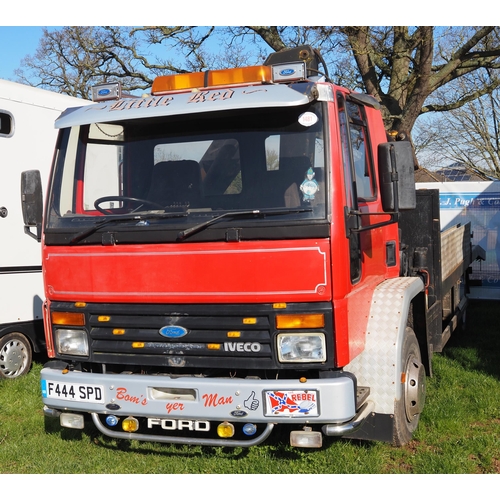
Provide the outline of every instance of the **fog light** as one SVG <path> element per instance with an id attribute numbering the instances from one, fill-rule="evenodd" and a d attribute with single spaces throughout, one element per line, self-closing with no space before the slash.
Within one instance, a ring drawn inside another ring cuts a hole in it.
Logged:
<path id="1" fill-rule="evenodd" d="M 75 429 L 84 429 L 84 416 L 82 415 L 70 413 L 60 413 L 60 425 L 63 427 Z"/>
<path id="2" fill-rule="evenodd" d="M 317 432 L 313 431 L 308 427 L 301 431 L 292 431 L 290 434 L 290 445 L 294 447 L 311 448 L 322 448 L 322 436 L 321 432 Z"/>
<path id="3" fill-rule="evenodd" d="M 234 427 L 231 423 L 227 422 L 226 422 L 219 424 L 217 428 L 217 433 L 219 437 L 224 438 L 230 438 L 234 436 L 235 431 Z"/>
<path id="4" fill-rule="evenodd" d="M 106 418 L 106 423 L 107 425 L 112 427 L 117 425 L 119 421 L 119 420 L 116 416 L 112 415 L 108 415 Z"/>
<path id="5" fill-rule="evenodd" d="M 122 429 L 126 432 L 136 432 L 139 428 L 139 423 L 137 419 L 133 417 L 128 417 L 123 420 L 122 425 Z"/>
<path id="6" fill-rule="evenodd" d="M 252 436 L 253 435 L 257 432 L 257 428 L 255 424 L 249 423 L 248 423 L 244 425 L 243 430 L 244 434 L 248 436 Z"/>

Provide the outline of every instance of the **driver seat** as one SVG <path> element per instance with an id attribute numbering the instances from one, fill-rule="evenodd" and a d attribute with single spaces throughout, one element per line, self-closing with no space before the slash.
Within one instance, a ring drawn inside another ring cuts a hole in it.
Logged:
<path id="1" fill-rule="evenodd" d="M 147 199 L 166 207 L 189 207 L 198 206 L 201 198 L 201 180 L 200 167 L 198 162 L 190 160 L 181 160 L 177 161 L 163 161 L 156 164 L 153 168 L 151 184 Z"/>

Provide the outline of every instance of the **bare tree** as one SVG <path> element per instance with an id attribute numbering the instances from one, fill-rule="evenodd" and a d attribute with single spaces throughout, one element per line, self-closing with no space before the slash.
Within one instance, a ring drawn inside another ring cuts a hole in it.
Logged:
<path id="1" fill-rule="evenodd" d="M 428 123 L 424 127 L 416 126 L 415 141 L 419 146 L 421 152 L 422 162 L 428 168 L 443 166 L 444 161 L 460 163 L 477 172 L 492 178 L 500 178 L 500 137 L 499 133 L 500 125 L 500 89 L 495 89 L 490 93 L 449 112 L 440 114 L 439 118 Z M 487 85 L 499 77 L 490 70 L 484 70 L 460 82 L 456 90 L 458 94 L 465 94 L 468 89 Z"/>
<path id="2" fill-rule="evenodd" d="M 126 27 L 66 27 L 56 31 L 45 30 L 37 53 L 24 61 L 18 75 L 24 82 L 87 98 L 91 85 L 104 79 L 119 79 L 127 90 L 148 89 L 156 75 L 251 64 L 261 61 L 270 52 L 307 43 L 320 49 L 331 70 L 330 77 L 336 83 L 371 93 L 381 104 L 386 127 L 410 136 L 418 116 L 457 109 L 489 93 L 500 84 L 496 78 L 458 93 L 454 91 L 457 87 L 452 85 L 481 70 L 500 68 L 500 27 L 409 27 L 405 26 L 371 27 L 347 26 L 340 27 L 316 26 L 235 26 L 231 27 L 163 26 L 127 28 Z M 438 92 L 446 97 L 437 99 Z"/>
<path id="3" fill-rule="evenodd" d="M 112 80 L 119 80 L 125 90 L 132 91 L 149 89 L 156 75 L 199 71 L 213 66 L 215 56 L 205 49 L 208 40 L 213 37 L 214 28 L 181 26 L 169 27 L 144 27 L 134 28 L 105 26 L 103 27 L 64 27 L 58 30 L 43 29 L 43 35 L 35 55 L 25 58 L 16 73 L 20 82 L 79 97 L 89 98 L 92 85 Z M 163 50 L 153 50 L 158 46 Z"/>
<path id="4" fill-rule="evenodd" d="M 418 27 L 395 26 L 393 27 L 341 27 L 340 32 L 346 36 L 346 47 L 352 51 L 365 90 L 376 97 L 382 105 L 386 127 L 399 131 L 410 133 L 418 117 L 424 113 L 446 111 L 458 108 L 486 94 L 499 85 L 498 81 L 479 87 L 469 88 L 461 96 L 448 95 L 448 99 L 438 104 L 432 102 L 432 96 L 439 89 L 444 90 L 447 85 L 472 73 L 481 68 L 500 68 L 500 41 L 499 32 L 496 27 L 458 27 L 446 29 L 428 26 Z"/>
<path id="5" fill-rule="evenodd" d="M 140 87 L 145 88 L 143 79 L 138 79 L 136 70 L 137 62 L 130 54 L 136 50 L 136 45 L 124 28 L 116 28 L 105 30 L 94 27 L 66 27 L 60 30 L 50 31 L 44 28 L 42 38 L 35 55 L 26 57 L 22 63 L 22 69 L 17 70 L 16 74 L 21 82 L 57 91 L 69 95 L 89 98 L 92 84 L 101 83 L 103 79 L 115 76 L 119 74 L 125 87 L 130 89 Z M 128 50 L 123 50 L 122 46 L 128 42 Z"/>

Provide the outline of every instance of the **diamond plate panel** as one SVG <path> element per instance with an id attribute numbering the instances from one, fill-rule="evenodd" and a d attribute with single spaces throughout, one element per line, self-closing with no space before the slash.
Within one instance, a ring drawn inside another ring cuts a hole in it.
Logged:
<path id="1" fill-rule="evenodd" d="M 365 350 L 344 368 L 357 376 L 358 385 L 370 387 L 370 398 L 375 404 L 375 412 L 390 414 L 394 412 L 394 401 L 400 398 L 401 392 L 400 376 L 401 370 L 400 354 L 406 326 L 410 302 L 424 287 L 421 279 L 412 277 L 387 280 L 380 284 L 374 292 L 367 329 Z"/>

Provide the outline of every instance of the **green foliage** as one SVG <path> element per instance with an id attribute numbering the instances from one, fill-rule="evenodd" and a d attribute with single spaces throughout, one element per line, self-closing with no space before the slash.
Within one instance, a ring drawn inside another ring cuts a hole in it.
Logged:
<path id="1" fill-rule="evenodd" d="M 117 441 L 100 435 L 90 422 L 83 431 L 63 429 L 44 421 L 39 383 L 40 363 L 35 363 L 31 372 L 27 376 L 17 379 L 0 381 L 0 473 L 9 474 L 322 474 L 498 474 L 500 470 L 500 449 L 498 445 L 500 432 L 500 337 L 497 331 L 500 320 L 500 310 L 497 303 L 479 302 L 470 304 L 466 331 L 455 333 L 442 354 L 433 356 L 434 374 L 428 381 L 426 405 L 413 441 L 405 448 L 396 448 L 388 444 L 351 441 L 325 437 L 323 450 L 296 449 L 289 446 L 287 433 L 277 430 L 265 444 L 248 449 L 217 448 Z"/>

